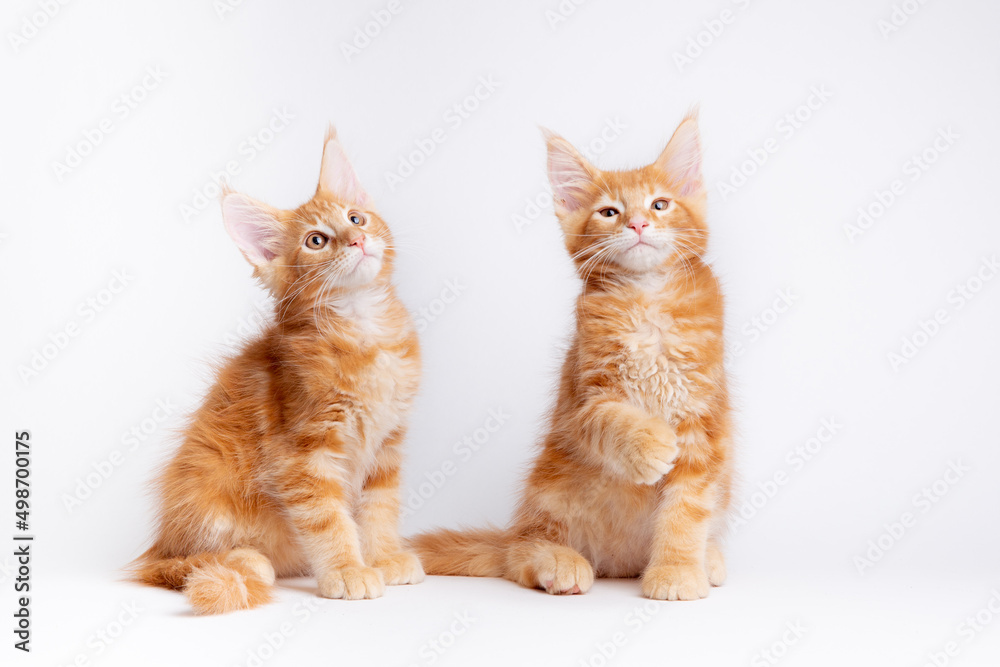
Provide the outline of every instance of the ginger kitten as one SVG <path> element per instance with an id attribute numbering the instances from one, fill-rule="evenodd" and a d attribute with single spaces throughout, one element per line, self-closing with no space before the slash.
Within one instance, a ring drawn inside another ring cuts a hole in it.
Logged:
<path id="1" fill-rule="evenodd" d="M 628 171 L 599 171 L 565 140 L 547 130 L 548 172 L 566 245 L 584 285 L 577 303 L 575 336 L 564 363 L 558 397 L 547 434 L 525 484 L 514 518 L 509 528 L 434 532 L 412 540 L 429 574 L 502 577 L 555 594 L 587 592 L 596 577 L 642 577 L 642 594 L 653 599 L 689 600 L 707 597 L 711 585 L 722 585 L 726 573 L 720 542 L 732 479 L 730 410 L 723 361 L 723 304 L 718 281 L 702 258 L 707 245 L 706 192 L 701 173 L 701 152 L 696 117 L 686 117 L 654 164 Z"/>
<path id="2" fill-rule="evenodd" d="M 325 140 L 318 188 L 313 198 L 293 211 L 278 210 L 238 193 L 227 192 L 221 202 L 226 229 L 254 268 L 254 276 L 271 292 L 276 302 L 274 322 L 221 367 L 216 381 L 186 430 L 182 446 L 159 477 L 159 521 L 154 545 L 133 564 L 134 577 L 143 583 L 183 590 L 198 613 L 221 613 L 267 603 L 275 578 L 315 574 L 321 597 L 351 599 L 381 597 L 385 585 L 417 583 L 425 577 L 417 556 L 402 548 L 397 530 L 399 475 L 407 416 L 418 386 L 420 359 L 417 336 L 409 315 L 397 298 L 391 280 L 394 252 L 390 232 L 364 192 L 331 125 Z"/>

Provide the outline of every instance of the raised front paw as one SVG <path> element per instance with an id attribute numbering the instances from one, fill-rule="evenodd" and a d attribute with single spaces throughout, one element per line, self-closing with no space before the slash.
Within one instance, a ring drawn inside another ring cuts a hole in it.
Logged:
<path id="1" fill-rule="evenodd" d="M 658 600 L 695 600 L 707 597 L 710 589 L 709 580 L 703 567 L 698 564 L 670 564 L 666 565 L 651 566 L 645 571 L 642 577 L 642 593 L 645 597 Z"/>
<path id="2" fill-rule="evenodd" d="M 360 566 L 352 566 L 331 570 L 318 576 L 319 595 L 326 598 L 349 600 L 372 599 L 380 597 L 384 594 L 385 585 L 382 572 L 375 568 Z"/>
<path id="3" fill-rule="evenodd" d="M 380 559 L 374 563 L 374 567 L 382 571 L 386 585 L 416 584 L 425 580 L 425 573 L 416 554 L 409 551 L 402 551 Z"/>
<path id="4" fill-rule="evenodd" d="M 650 417 L 635 426 L 629 443 L 624 443 L 626 456 L 624 463 L 626 475 L 636 483 L 645 484 L 654 484 L 670 471 L 679 451 L 676 445 L 676 432 L 660 417 Z"/>

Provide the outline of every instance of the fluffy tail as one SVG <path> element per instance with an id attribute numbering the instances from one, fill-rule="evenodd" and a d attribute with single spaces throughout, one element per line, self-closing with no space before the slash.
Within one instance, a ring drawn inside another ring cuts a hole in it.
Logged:
<path id="1" fill-rule="evenodd" d="M 249 609 L 269 602 L 275 577 L 273 566 L 265 556 L 254 549 L 242 548 L 223 553 L 204 553 L 186 557 L 162 558 L 152 549 L 139 557 L 131 567 L 133 578 L 142 583 L 155 586 L 183 591 L 198 614 L 219 614 L 241 609 Z"/>
<path id="2" fill-rule="evenodd" d="M 411 547 L 416 550 L 427 574 L 492 577 L 503 577 L 505 571 L 507 536 L 507 530 L 489 528 L 463 531 L 443 530 L 418 535 L 410 540 Z"/>

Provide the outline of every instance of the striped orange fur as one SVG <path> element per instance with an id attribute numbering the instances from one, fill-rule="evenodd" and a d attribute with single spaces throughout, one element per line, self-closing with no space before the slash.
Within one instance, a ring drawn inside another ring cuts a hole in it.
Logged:
<path id="1" fill-rule="evenodd" d="M 557 401 L 541 449 L 526 480 L 512 523 L 507 528 L 470 531 L 442 530 L 412 540 L 429 574 L 503 577 L 556 594 L 587 592 L 596 577 L 642 577 L 642 594 L 653 599 L 688 600 L 707 597 L 711 585 L 722 585 L 726 575 L 721 543 L 732 478 L 730 409 L 724 365 L 722 296 L 715 276 L 704 260 L 708 232 L 705 220 L 706 193 L 701 170 L 701 148 L 696 118 L 690 114 L 680 125 L 655 163 L 629 171 L 599 171 L 562 138 L 546 131 L 549 175 L 566 246 L 584 284 L 577 303 L 575 336 L 564 363 Z"/>
<path id="2" fill-rule="evenodd" d="M 275 320 L 220 367 L 215 383 L 187 427 L 182 445 L 159 477 L 159 521 L 153 546 L 132 565 L 135 578 L 148 584 L 183 590 L 198 613 L 220 613 L 267 603 L 276 576 L 315 575 L 320 596 L 349 599 L 380 597 L 385 585 L 415 583 L 425 577 L 417 556 L 403 548 L 397 531 L 399 472 L 408 414 L 418 386 L 421 360 L 415 328 L 391 283 L 394 249 L 390 231 L 369 200 L 331 127 L 325 141 L 319 184 L 313 198 L 293 211 L 279 210 L 232 191 L 225 194 L 222 203 L 225 226 L 254 268 L 254 276 L 275 296 Z"/>

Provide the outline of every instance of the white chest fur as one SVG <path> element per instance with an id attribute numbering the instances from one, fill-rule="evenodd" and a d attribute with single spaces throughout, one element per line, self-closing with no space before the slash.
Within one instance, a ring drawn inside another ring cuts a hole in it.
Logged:
<path id="1" fill-rule="evenodd" d="M 406 320 L 401 331 L 398 315 L 392 316 L 393 298 L 383 289 L 361 289 L 349 295 L 339 296 L 328 304 L 337 316 L 338 326 L 352 327 L 364 343 L 379 349 L 372 363 L 365 366 L 353 380 L 349 389 L 359 410 L 353 434 L 357 442 L 355 471 L 362 479 L 369 472 L 385 439 L 404 424 L 417 388 L 419 373 L 418 362 L 397 350 L 394 342 L 410 334 L 406 329 L 412 325 Z"/>
<path id="2" fill-rule="evenodd" d="M 368 288 L 358 290 L 351 293 L 334 297 L 329 301 L 328 306 L 337 317 L 337 321 L 353 327 L 364 337 L 370 339 L 380 339 L 388 337 L 392 333 L 387 326 L 388 313 L 390 296 L 383 288 Z"/>
<path id="3" fill-rule="evenodd" d="M 692 411 L 694 402 L 691 394 L 692 384 L 689 372 L 695 365 L 693 360 L 687 359 L 683 351 L 686 347 L 678 334 L 672 316 L 652 307 L 637 307 L 629 313 L 631 326 L 623 336 L 618 366 L 620 375 L 626 391 L 633 402 L 651 413 L 665 417 L 670 421 L 682 418 Z"/>

